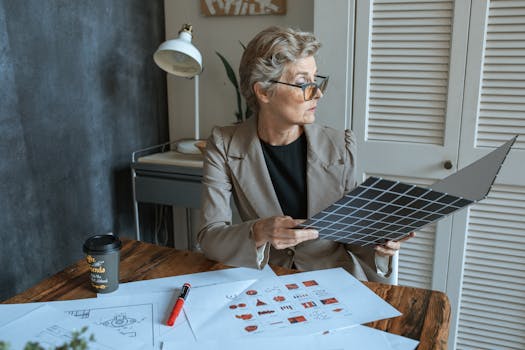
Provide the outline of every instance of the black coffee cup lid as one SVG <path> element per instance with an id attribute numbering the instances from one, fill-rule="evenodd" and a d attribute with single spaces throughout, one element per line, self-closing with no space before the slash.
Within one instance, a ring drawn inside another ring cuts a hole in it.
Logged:
<path id="1" fill-rule="evenodd" d="M 95 235 L 88 238 L 85 242 L 83 246 L 83 250 L 85 254 L 105 253 L 112 252 L 121 249 L 122 244 L 118 236 L 107 234 L 101 235 Z"/>

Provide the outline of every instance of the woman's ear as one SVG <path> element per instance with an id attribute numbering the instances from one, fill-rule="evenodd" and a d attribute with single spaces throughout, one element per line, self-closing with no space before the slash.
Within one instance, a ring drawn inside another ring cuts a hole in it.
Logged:
<path id="1" fill-rule="evenodd" d="M 260 104 L 263 103 L 268 103 L 270 99 L 270 92 L 266 89 L 263 88 L 261 83 L 260 82 L 256 82 L 253 86 L 254 93 L 256 97 Z"/>

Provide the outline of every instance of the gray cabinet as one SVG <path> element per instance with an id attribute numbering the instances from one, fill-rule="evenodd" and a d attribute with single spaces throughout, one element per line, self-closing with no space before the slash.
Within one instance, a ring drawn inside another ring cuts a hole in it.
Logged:
<path id="1" fill-rule="evenodd" d="M 201 185 L 203 161 L 201 155 L 186 155 L 174 151 L 154 152 L 167 146 L 166 144 L 142 150 L 133 153 L 131 166 L 136 234 L 136 239 L 140 240 L 139 202 L 177 206 L 187 208 L 188 212 L 192 208 L 196 209 L 200 208 Z"/>

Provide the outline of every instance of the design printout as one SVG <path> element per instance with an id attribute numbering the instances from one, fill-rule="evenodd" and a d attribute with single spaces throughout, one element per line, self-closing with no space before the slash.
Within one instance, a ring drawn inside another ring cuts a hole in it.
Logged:
<path id="1" fill-rule="evenodd" d="M 234 338 L 250 336 L 267 336 L 304 335 L 322 332 L 351 326 L 386 318 L 400 316 L 399 312 L 348 273 L 342 268 L 331 269 L 308 272 L 258 280 L 241 291 L 242 285 L 219 285 L 195 289 L 192 296 L 185 305 L 185 312 L 197 340 L 221 338 Z M 224 303 L 224 300 L 229 300 L 228 304 L 214 313 L 208 310 L 216 310 L 215 303 Z"/>

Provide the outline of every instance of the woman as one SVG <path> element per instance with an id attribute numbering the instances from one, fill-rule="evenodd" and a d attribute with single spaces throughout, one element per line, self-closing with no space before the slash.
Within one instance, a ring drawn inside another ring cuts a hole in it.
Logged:
<path id="1" fill-rule="evenodd" d="M 255 115 L 242 124 L 214 129 L 208 141 L 205 159 L 203 183 L 202 225 L 197 239 L 206 257 L 229 265 L 261 268 L 268 263 L 304 270 L 343 267 L 359 279 L 389 282 L 392 275 L 391 258 L 400 247 L 400 243 L 391 241 L 374 249 L 355 246 L 319 239 L 316 230 L 295 228 L 301 223 L 337 200 L 356 186 L 355 171 L 355 143 L 351 130 L 340 131 L 314 124 L 316 107 L 327 85 L 328 78 L 318 75 L 314 56 L 321 45 L 312 34 L 287 28 L 270 27 L 257 34 L 246 47 L 240 63 L 241 91 Z M 232 195 L 243 223 L 232 224 L 231 199 Z"/>

